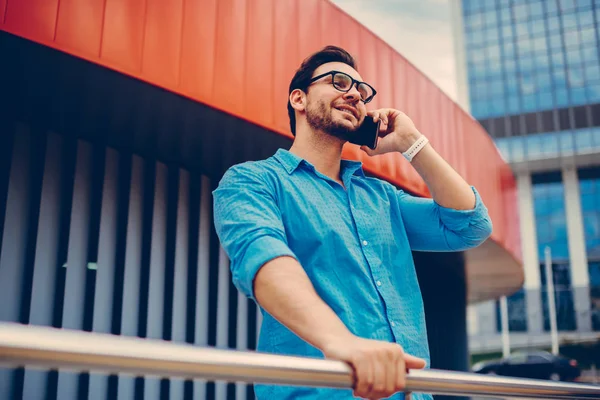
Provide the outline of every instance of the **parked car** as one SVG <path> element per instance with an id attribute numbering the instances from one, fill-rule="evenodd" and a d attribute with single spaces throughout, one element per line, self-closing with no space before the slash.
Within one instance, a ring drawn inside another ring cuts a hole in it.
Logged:
<path id="1" fill-rule="evenodd" d="M 510 355 L 509 357 L 497 360 L 478 362 L 472 368 L 473 372 L 483 374 L 487 374 L 538 379 L 545 379 L 567 381 L 572 381 L 579 377 L 581 372 L 576 360 L 554 355 L 550 353 L 541 351 L 535 352 L 517 352 Z"/>

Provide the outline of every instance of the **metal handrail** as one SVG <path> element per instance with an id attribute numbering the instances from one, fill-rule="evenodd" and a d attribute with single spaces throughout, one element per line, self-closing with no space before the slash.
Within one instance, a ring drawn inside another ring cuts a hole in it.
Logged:
<path id="1" fill-rule="evenodd" d="M 352 388 L 353 374 L 351 367 L 344 362 L 329 360 L 284 356 L 254 352 L 203 348 L 191 345 L 164 341 L 11 323 L 0 323 L 0 365 L 5 367 L 58 368 L 80 371 L 104 372 L 109 374 L 129 373 L 137 376 L 141 375 L 241 382 L 343 388 Z M 527 379 L 485 376 L 469 373 L 427 369 L 423 370 L 410 370 L 406 380 L 406 391 L 448 395 L 560 399 L 600 399 L 600 386 Z"/>

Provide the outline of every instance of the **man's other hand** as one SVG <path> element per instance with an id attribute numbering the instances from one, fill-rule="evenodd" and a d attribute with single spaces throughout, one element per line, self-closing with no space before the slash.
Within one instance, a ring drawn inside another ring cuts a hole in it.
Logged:
<path id="1" fill-rule="evenodd" d="M 348 362 L 355 370 L 354 395 L 361 398 L 374 399 L 386 398 L 397 392 L 404 391 L 406 384 L 406 373 L 408 369 L 420 369 L 425 367 L 425 360 L 404 353 L 402 347 L 395 343 L 366 339 L 352 335 L 343 339 L 339 339 L 322 348 L 324 354 L 327 358 Z"/>

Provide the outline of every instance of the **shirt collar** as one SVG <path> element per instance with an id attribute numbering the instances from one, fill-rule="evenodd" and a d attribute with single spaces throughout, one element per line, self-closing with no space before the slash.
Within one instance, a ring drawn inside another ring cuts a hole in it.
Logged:
<path id="1" fill-rule="evenodd" d="M 315 167 L 307 161 L 288 151 L 283 149 L 279 149 L 274 156 L 283 166 L 290 175 L 303 163 L 313 169 Z M 356 175 L 363 177 L 365 176 L 362 167 L 362 163 L 358 161 L 346 160 L 341 160 L 341 175 L 349 174 Z"/>

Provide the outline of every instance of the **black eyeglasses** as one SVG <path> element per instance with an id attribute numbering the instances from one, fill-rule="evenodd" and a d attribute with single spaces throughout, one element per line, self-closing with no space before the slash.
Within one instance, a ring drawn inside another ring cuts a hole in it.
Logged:
<path id="1" fill-rule="evenodd" d="M 371 101 L 377 92 L 374 88 L 365 82 L 361 82 L 356 80 L 347 74 L 339 71 L 331 71 L 312 78 L 309 82 L 309 85 L 325 76 L 332 75 L 332 84 L 337 90 L 348 93 L 355 85 L 361 97 L 361 99 L 365 104 Z"/>

